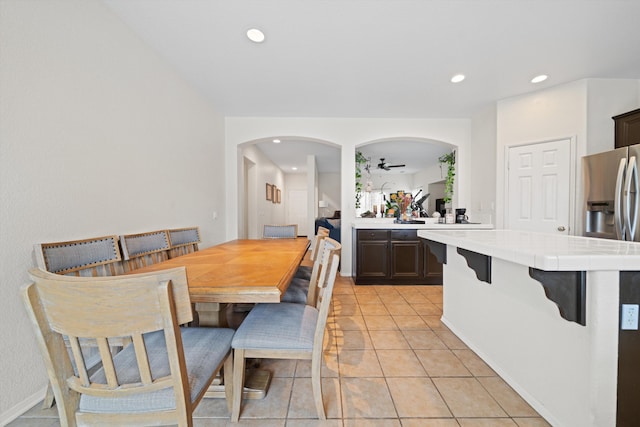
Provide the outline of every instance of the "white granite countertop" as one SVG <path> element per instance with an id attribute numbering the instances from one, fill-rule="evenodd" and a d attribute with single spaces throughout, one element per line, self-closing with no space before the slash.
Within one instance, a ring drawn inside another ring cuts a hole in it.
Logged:
<path id="1" fill-rule="evenodd" d="M 482 254 L 547 271 L 582 271 L 605 270 L 640 271 L 640 243 L 604 239 L 509 230 L 418 230 L 418 237 L 465 249 Z"/>
<path id="2" fill-rule="evenodd" d="M 473 223 L 469 224 L 440 224 L 437 222 L 437 218 L 416 218 L 426 223 L 422 224 L 395 224 L 393 218 L 358 218 L 353 220 L 352 224 L 352 228 L 357 229 L 395 229 L 442 230 L 446 230 L 450 229 L 454 230 L 469 229 L 493 229 L 493 224 L 488 224 Z"/>

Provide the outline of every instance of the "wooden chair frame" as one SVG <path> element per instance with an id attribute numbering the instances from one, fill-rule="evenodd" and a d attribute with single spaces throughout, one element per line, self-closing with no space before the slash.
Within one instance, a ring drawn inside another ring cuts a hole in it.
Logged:
<path id="1" fill-rule="evenodd" d="M 319 310 L 313 338 L 313 345 L 311 351 L 290 349 L 240 348 L 234 348 L 234 390 L 240 390 L 244 383 L 245 369 L 245 358 L 264 358 L 310 360 L 312 365 L 312 385 L 314 401 L 319 419 L 326 420 L 326 415 L 322 395 L 321 370 L 323 355 L 323 342 L 332 295 L 339 264 L 341 245 L 336 241 L 327 237 L 323 241 L 318 260 L 314 266 L 314 273 L 318 275 L 315 309 Z M 239 421 L 242 397 L 242 393 L 235 393 L 233 399 L 231 422 Z M 278 305 L 273 305 L 273 310 L 278 309 Z M 303 306 L 300 304 L 292 303 L 291 305 Z"/>
<path id="2" fill-rule="evenodd" d="M 34 252 L 37 266 L 42 269 L 58 275 L 90 277 L 111 276 L 122 274 L 124 270 L 118 236 L 113 235 L 70 241 L 34 244 Z M 52 407 L 54 403 L 54 395 L 49 383 L 42 405 L 44 409 Z M 112 347 L 112 351 L 117 352 L 122 348 L 122 343 Z M 96 351 L 93 349 L 88 352 Z M 92 368 L 96 365 L 88 367 Z"/>
<path id="3" fill-rule="evenodd" d="M 228 386 L 225 391 L 229 408 L 232 400 L 232 360 L 230 347 L 211 376 L 206 377 L 204 389 L 196 396 L 190 396 L 180 325 L 192 321 L 191 307 L 185 268 L 177 268 L 153 273 L 94 279 L 58 276 L 36 269 L 29 272 L 35 282 L 22 288 L 22 296 L 37 337 L 56 398 L 61 426 L 92 425 L 111 425 L 126 426 L 176 424 L 183 426 L 192 426 L 192 412 L 223 365 Z M 139 393 L 153 392 L 171 387 L 175 398 L 175 409 L 152 412 L 137 412 L 111 413 L 79 411 L 82 394 L 101 398 L 130 396 Z M 140 382 L 120 384 L 109 345 L 109 337 L 131 336 L 140 375 Z M 144 335 L 155 331 L 164 335 L 170 371 L 166 377 L 153 378 Z M 103 363 L 106 383 L 95 383 L 87 370 L 80 350 L 79 337 L 94 337 L 98 344 Z M 65 346 L 63 335 L 69 335 L 73 350 L 74 366 Z M 117 301 L 118 303 L 96 304 L 96 301 Z"/>

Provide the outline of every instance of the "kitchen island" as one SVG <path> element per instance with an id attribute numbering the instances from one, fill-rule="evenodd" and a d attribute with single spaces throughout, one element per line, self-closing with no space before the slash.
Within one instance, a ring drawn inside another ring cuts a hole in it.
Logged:
<path id="1" fill-rule="evenodd" d="M 353 233 L 353 250 L 354 282 L 359 285 L 368 284 L 411 285 L 442 285 L 442 265 L 433 255 L 428 247 L 417 235 L 418 230 L 435 229 L 492 229 L 492 224 L 438 224 L 436 218 L 420 218 L 416 220 L 426 223 L 394 223 L 393 219 L 372 218 L 355 220 L 352 225 Z"/>
<path id="2" fill-rule="evenodd" d="M 443 311 L 442 321 L 554 426 L 596 427 L 637 425 L 640 415 L 638 384 L 640 380 L 640 339 L 637 322 L 637 310 L 640 299 L 640 244 L 609 240 L 505 230 L 420 230 L 418 234 L 444 264 Z M 629 305 L 631 309 L 620 325 L 621 304 Z"/>

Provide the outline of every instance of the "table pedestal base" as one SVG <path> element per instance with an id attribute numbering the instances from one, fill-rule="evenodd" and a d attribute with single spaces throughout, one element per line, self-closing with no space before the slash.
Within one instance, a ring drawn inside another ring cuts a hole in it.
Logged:
<path id="1" fill-rule="evenodd" d="M 271 372 L 265 370 L 249 369 L 245 377 L 245 383 L 243 391 L 243 399 L 262 399 L 265 397 L 269 387 L 271 379 Z M 224 386 L 222 382 L 221 378 L 216 378 L 205 394 L 204 398 L 225 398 Z"/>
<path id="2" fill-rule="evenodd" d="M 229 321 L 227 317 L 229 311 L 233 309 L 233 304 L 215 303 L 196 303 L 196 309 L 198 313 L 199 321 L 199 326 L 210 327 L 234 327 L 238 325 L 229 325 Z M 245 377 L 245 383 L 243 393 L 243 398 L 248 399 L 261 399 L 265 397 L 269 387 L 272 375 L 270 371 L 256 369 L 260 362 L 256 361 L 252 367 L 248 368 Z M 225 398 L 224 386 L 222 377 L 218 375 L 205 394 L 205 398 Z"/>

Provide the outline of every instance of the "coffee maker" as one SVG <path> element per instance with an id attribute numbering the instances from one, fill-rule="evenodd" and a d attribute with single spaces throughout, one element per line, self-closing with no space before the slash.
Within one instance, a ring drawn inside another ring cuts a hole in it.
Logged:
<path id="1" fill-rule="evenodd" d="M 468 218 L 466 214 L 466 208 L 459 208 L 455 209 L 456 214 L 455 217 L 455 222 L 459 224 L 464 224 L 468 223 Z"/>

